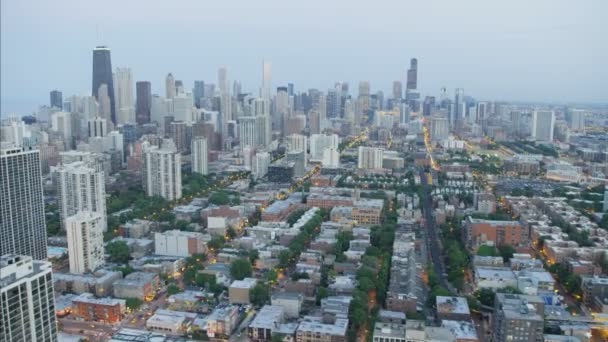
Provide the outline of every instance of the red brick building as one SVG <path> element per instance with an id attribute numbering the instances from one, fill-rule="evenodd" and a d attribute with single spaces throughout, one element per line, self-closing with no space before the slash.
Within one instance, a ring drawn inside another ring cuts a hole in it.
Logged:
<path id="1" fill-rule="evenodd" d="M 91 293 L 85 293 L 72 300 L 72 311 L 73 315 L 86 321 L 95 321 L 107 323 L 118 323 L 123 319 L 125 307 L 125 300 L 110 298 L 95 298 Z"/>
<path id="2" fill-rule="evenodd" d="M 463 231 L 465 244 L 470 250 L 476 250 L 479 246 L 491 241 L 495 246 L 508 245 L 515 247 L 526 246 L 530 245 L 530 239 L 529 228 L 516 221 L 500 221 L 477 219 L 468 217 L 465 223 Z"/>

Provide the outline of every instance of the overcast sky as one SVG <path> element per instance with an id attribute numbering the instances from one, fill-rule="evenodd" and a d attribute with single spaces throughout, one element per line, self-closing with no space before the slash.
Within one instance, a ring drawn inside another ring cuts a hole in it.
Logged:
<path id="1" fill-rule="evenodd" d="M 272 62 L 273 87 L 293 82 L 298 92 L 313 87 L 326 90 L 336 81 L 349 81 L 355 94 L 359 80 L 370 80 L 373 91 L 390 91 L 393 80 L 404 80 L 410 57 L 417 57 L 419 62 L 419 87 L 423 95 L 438 95 L 440 87 L 446 86 L 452 95 L 454 88 L 463 87 L 467 95 L 489 100 L 608 102 L 608 0 L 562 1 L 558 0 L 460 1 L 398 0 L 393 1 L 301 0 L 296 1 L 230 0 L 147 1 L 115 0 L 1 0 L 1 112 L 25 114 L 34 111 L 39 104 L 48 104 L 49 91 L 56 88 L 63 91 L 64 98 L 72 94 L 90 94 L 92 49 L 97 45 L 108 45 L 112 50 L 112 67 L 131 67 L 135 80 L 151 80 L 153 92 L 164 93 L 164 78 L 169 71 L 190 88 L 195 79 L 217 83 L 217 67 L 227 65 L 229 80 L 241 80 L 244 90 L 257 92 L 260 82 L 263 59 Z"/>

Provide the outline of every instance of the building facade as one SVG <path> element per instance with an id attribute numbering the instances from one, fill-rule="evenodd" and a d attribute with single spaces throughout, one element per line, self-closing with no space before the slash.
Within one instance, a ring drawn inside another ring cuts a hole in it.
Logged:
<path id="1" fill-rule="evenodd" d="M 77 274 L 82 274 L 88 272 L 93 272 L 105 263 L 103 237 L 105 222 L 104 218 L 98 213 L 83 211 L 79 211 L 76 215 L 66 218 L 65 223 L 67 234 L 68 249 L 70 273 Z"/>
<path id="2" fill-rule="evenodd" d="M 35 261 L 29 256 L 20 256 L 12 254 L 7 254 L 0 257 L 0 326 L 2 327 L 0 339 L 4 341 L 31 341 L 52 342 L 57 341 L 57 329 L 52 274 L 52 266 L 50 262 L 42 261 Z"/>
<path id="3" fill-rule="evenodd" d="M 0 150 L 0 211 L 2 219 L 0 223 L 0 255 L 12 254 L 32 256 L 36 260 L 45 260 L 47 256 L 47 236 L 45 218 L 42 181 L 40 166 L 40 154 L 38 150 L 24 150 L 20 148 Z"/>

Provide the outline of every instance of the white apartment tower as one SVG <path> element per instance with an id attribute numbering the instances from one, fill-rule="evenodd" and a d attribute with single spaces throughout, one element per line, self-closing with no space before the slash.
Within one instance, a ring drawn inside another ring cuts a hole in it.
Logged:
<path id="1" fill-rule="evenodd" d="M 379 148 L 360 146 L 358 153 L 358 169 L 381 169 L 383 160 L 383 149 Z"/>
<path id="2" fill-rule="evenodd" d="M 161 147 L 153 146 L 146 146 L 144 149 L 144 167 L 143 172 L 144 182 L 144 186 L 147 196 L 160 196 L 170 201 L 176 200 L 182 197 L 181 172 L 181 156 L 172 140 L 168 139 L 164 139 Z"/>
<path id="3" fill-rule="evenodd" d="M 322 166 L 325 167 L 339 167 L 340 161 L 340 155 L 337 149 L 333 147 L 329 147 L 331 148 L 327 148 L 323 151 Z"/>
<path id="4" fill-rule="evenodd" d="M 535 110 L 533 114 L 532 131 L 532 137 L 537 141 L 552 142 L 554 133 L 555 121 L 555 115 L 553 111 L 543 110 Z"/>
<path id="5" fill-rule="evenodd" d="M 239 117 L 239 132 L 240 146 L 242 150 L 245 146 L 256 147 L 258 143 L 256 117 L 248 116 L 250 117 Z"/>
<path id="6" fill-rule="evenodd" d="M 52 266 L 50 262 L 42 261 L 34 261 L 31 257 L 12 254 L 7 254 L 0 257 L 0 327 L 1 325 L 0 340 L 5 341 L 27 341 L 50 342 L 57 341 L 57 327 L 52 276 Z"/>
<path id="7" fill-rule="evenodd" d="M 0 149 L 0 255 L 13 254 L 32 256 L 35 260 L 45 260 L 47 256 L 47 239 L 45 219 L 42 179 L 40 164 L 40 152 L 36 150 L 24 150 L 20 148 Z"/>
<path id="8" fill-rule="evenodd" d="M 75 215 L 81 212 L 90 212 L 99 214 L 102 219 L 101 227 L 103 232 L 107 230 L 106 213 L 106 195 L 103 171 L 96 169 L 88 163 L 81 161 L 62 165 L 53 170 L 58 187 L 60 214 L 64 229 L 67 229 L 67 218 Z"/>
<path id="9" fill-rule="evenodd" d="M 571 113 L 570 118 L 570 127 L 573 131 L 578 132 L 584 132 L 585 130 L 585 120 L 586 112 L 583 110 L 578 109 L 574 109 Z"/>
<path id="10" fill-rule="evenodd" d="M 199 173 L 204 175 L 208 175 L 208 148 L 207 139 L 203 137 L 197 137 L 192 140 L 191 147 L 191 156 L 192 172 Z"/>
<path id="11" fill-rule="evenodd" d="M 323 157 L 323 151 L 327 148 L 332 148 L 338 149 L 340 141 L 338 135 L 334 134 L 329 135 L 323 134 L 312 134 L 310 138 L 310 159 L 320 161 Z"/>
<path id="12" fill-rule="evenodd" d="M 268 172 L 268 168 L 270 164 L 271 160 L 270 155 L 268 152 L 258 152 L 255 156 L 255 158 L 253 164 L 252 170 L 253 175 L 257 178 L 261 178 L 265 176 Z"/>
<path id="13" fill-rule="evenodd" d="M 70 273 L 77 274 L 81 274 L 94 271 L 104 264 L 104 250 L 103 231 L 105 223 L 104 217 L 97 213 L 82 211 L 77 214 L 66 219 L 66 225 L 68 249 Z"/>
<path id="14" fill-rule="evenodd" d="M 117 124 L 135 123 L 135 113 L 133 91 L 133 83 L 132 73 L 130 68 L 116 68 L 113 81 L 115 96 L 115 111 L 117 118 Z"/>
<path id="15" fill-rule="evenodd" d="M 433 141 L 440 141 L 448 138 L 449 132 L 449 123 L 447 118 L 443 117 L 432 117 L 431 119 L 430 136 Z"/>

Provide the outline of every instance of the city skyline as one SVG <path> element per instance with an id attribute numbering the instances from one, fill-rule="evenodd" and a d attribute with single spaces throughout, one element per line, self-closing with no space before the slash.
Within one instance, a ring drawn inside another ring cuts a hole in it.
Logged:
<path id="1" fill-rule="evenodd" d="M 239 80 L 247 92 L 257 94 L 262 81 L 261 65 L 265 61 L 272 64 L 272 89 L 293 82 L 297 91 L 315 88 L 325 91 L 337 81 L 348 81 L 353 89 L 359 81 L 369 81 L 373 92 L 380 90 L 389 95 L 393 81 L 405 82 L 410 59 L 418 58 L 419 88 L 422 94 L 437 95 L 443 85 L 452 93 L 455 88 L 461 88 L 478 99 L 550 102 L 607 102 L 600 82 L 608 77 L 608 48 L 596 43 L 602 36 L 600 12 L 608 5 L 600 0 L 569 8 L 565 2 L 537 2 L 526 5 L 528 10 L 521 14 L 516 5 L 487 5 L 482 2 L 415 4 L 401 4 L 403 11 L 386 11 L 392 4 L 387 1 L 368 8 L 337 3 L 327 7 L 311 26 L 310 18 L 317 13 L 320 3 L 310 2 L 285 10 L 281 3 L 273 1 L 255 6 L 237 6 L 238 2 L 203 5 L 189 1 L 149 8 L 145 16 L 137 16 L 137 4 L 110 3 L 94 12 L 87 11 L 78 3 L 61 2 L 50 5 L 44 2 L 26 1 L 18 3 L 2 3 L 2 116 L 15 112 L 21 115 L 32 113 L 41 104 L 48 103 L 48 91 L 58 89 L 66 96 L 72 94 L 89 95 L 91 80 L 91 50 L 98 45 L 107 45 L 112 51 L 113 68 L 127 67 L 132 69 L 134 81 L 150 81 L 153 93 L 164 94 L 164 77 L 170 72 L 190 90 L 196 79 L 216 83 L 218 67 L 227 66 L 229 81 Z M 106 21 L 106 12 L 119 5 L 122 10 Z M 161 17 L 166 10 L 180 11 L 184 15 Z M 86 14 L 81 16 L 66 15 L 68 7 Z M 154 29 L 160 19 L 165 19 L 167 30 Z M 219 13 L 229 13 L 232 20 L 220 20 Z M 195 25 L 198 12 L 205 25 Z M 44 50 L 45 59 L 33 52 Z M 200 38 L 202 48 L 192 43 Z"/>

